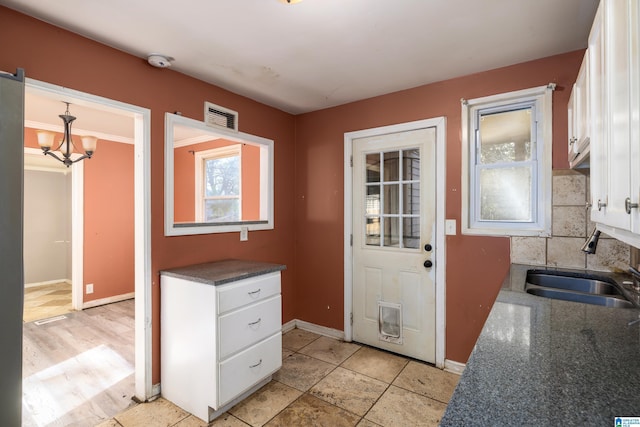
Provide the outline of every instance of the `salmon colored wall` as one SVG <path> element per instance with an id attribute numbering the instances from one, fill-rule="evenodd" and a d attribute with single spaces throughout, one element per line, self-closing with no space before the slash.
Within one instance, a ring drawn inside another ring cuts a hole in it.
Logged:
<path id="1" fill-rule="evenodd" d="M 159 360 L 160 304 L 159 271 L 168 268 L 230 258 L 237 258 L 286 264 L 288 268 L 282 273 L 283 322 L 293 319 L 293 276 L 295 272 L 293 252 L 294 212 L 293 199 L 294 185 L 294 116 L 168 69 L 153 68 L 142 58 L 138 58 L 0 6 L 0 39 L 7 42 L 0 44 L 0 70 L 15 72 L 16 68 L 24 68 L 27 77 L 150 109 L 151 113 L 151 208 L 152 328 L 153 342 L 152 375 L 154 384 L 160 381 Z M 202 120 L 203 105 L 206 100 L 239 112 L 241 131 L 274 140 L 275 166 L 275 230 L 249 232 L 249 241 L 240 242 L 238 232 L 207 235 L 164 237 L 164 112 L 180 111 L 187 117 Z M 169 53 L 177 57 L 176 66 L 180 63 L 179 52 Z"/>
<path id="2" fill-rule="evenodd" d="M 133 173 L 134 145 L 100 140 L 96 152 L 92 159 L 84 159 L 84 227 L 83 272 L 84 278 L 83 291 L 87 283 L 94 284 L 94 292 L 90 294 L 83 293 L 83 302 L 126 294 L 134 291 L 134 182 Z M 38 148 L 35 129 L 25 128 L 24 141 L 26 147 Z M 56 141 L 62 139 L 62 134 L 57 134 Z"/>
<path id="3" fill-rule="evenodd" d="M 174 202 L 175 206 L 174 213 L 175 222 L 194 222 L 195 214 L 195 164 L 193 151 L 200 151 L 217 148 L 237 143 L 232 141 L 217 139 L 216 140 L 180 147 L 174 149 L 174 168 L 176 172 L 174 176 Z M 260 213 L 260 147 L 244 143 L 241 148 L 242 156 L 241 176 L 242 194 L 242 220 L 258 220 Z"/>
<path id="4" fill-rule="evenodd" d="M 567 103 L 571 86 L 575 80 L 584 51 L 578 51 L 437 83 L 302 115 L 296 117 L 296 187 L 295 191 L 296 233 L 295 317 L 314 323 L 341 330 L 343 326 L 344 277 L 343 270 L 344 195 L 343 182 L 344 133 L 364 129 L 442 116 L 446 117 L 446 218 L 458 220 L 457 236 L 446 236 L 446 359 L 466 362 L 508 270 L 510 261 L 509 238 L 460 236 L 461 204 L 461 98 L 469 99 L 548 84 L 555 81 L 559 86 L 553 96 L 553 168 L 568 168 L 566 143 L 567 131 Z"/>

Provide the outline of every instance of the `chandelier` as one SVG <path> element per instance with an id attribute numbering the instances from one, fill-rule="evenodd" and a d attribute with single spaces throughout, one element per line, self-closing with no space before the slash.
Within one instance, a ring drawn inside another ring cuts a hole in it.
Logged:
<path id="1" fill-rule="evenodd" d="M 73 164 L 86 158 L 91 158 L 96 149 L 97 143 L 97 138 L 93 136 L 81 136 L 82 145 L 84 154 L 74 159 L 70 158 L 76 149 L 77 150 L 71 138 L 71 126 L 76 117 L 70 115 L 69 110 L 70 103 L 65 102 L 67 107 L 65 113 L 58 116 L 64 121 L 64 135 L 62 140 L 56 147 L 52 149 L 54 144 L 55 132 L 40 130 L 36 131 L 39 146 L 43 151 L 45 155 L 49 155 L 53 157 L 64 164 L 68 167 Z M 59 151 L 62 158 L 53 151 Z"/>

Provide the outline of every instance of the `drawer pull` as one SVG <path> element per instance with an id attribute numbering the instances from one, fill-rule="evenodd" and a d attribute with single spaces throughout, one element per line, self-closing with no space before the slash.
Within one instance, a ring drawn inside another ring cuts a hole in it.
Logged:
<path id="1" fill-rule="evenodd" d="M 253 365 L 250 365 L 249 368 L 253 368 L 257 367 L 262 364 L 262 359 L 260 359 L 258 363 Z"/>
<path id="2" fill-rule="evenodd" d="M 261 289 L 260 288 L 254 291 L 248 292 L 248 294 L 252 296 L 256 294 L 260 293 Z"/>
<path id="3" fill-rule="evenodd" d="M 257 324 L 261 322 L 261 318 L 257 318 L 259 319 L 253 322 L 247 324 L 250 326 L 252 326 Z"/>

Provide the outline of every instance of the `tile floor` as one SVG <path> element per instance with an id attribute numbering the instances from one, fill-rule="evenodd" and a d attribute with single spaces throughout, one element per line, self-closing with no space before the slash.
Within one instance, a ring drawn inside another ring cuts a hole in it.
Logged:
<path id="1" fill-rule="evenodd" d="M 385 426 L 437 426 L 458 381 L 459 376 L 435 368 L 427 364 L 356 344 L 344 342 L 295 328 L 283 335 L 283 366 L 274 376 L 271 382 L 209 424 L 216 427 L 277 426 L 357 426 L 362 427 Z M 98 426 L 103 427 L 146 427 L 165 426 L 188 427 L 203 426 L 207 424 L 160 397 L 152 402 L 135 406 Z"/>
<path id="2" fill-rule="evenodd" d="M 24 303 L 23 322 L 29 322 L 52 317 L 68 313 L 72 311 L 72 306 L 71 302 L 72 295 L 71 284 L 63 282 L 58 283 L 25 288 Z"/>

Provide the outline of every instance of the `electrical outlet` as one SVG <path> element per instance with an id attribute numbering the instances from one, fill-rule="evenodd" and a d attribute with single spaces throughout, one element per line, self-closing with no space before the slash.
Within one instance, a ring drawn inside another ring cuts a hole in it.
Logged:
<path id="1" fill-rule="evenodd" d="M 247 241 L 248 239 L 248 227 L 244 226 L 242 226 L 240 232 L 240 241 Z"/>
<path id="2" fill-rule="evenodd" d="M 87 284 L 86 287 L 86 294 L 92 294 L 93 292 L 93 284 Z"/>

